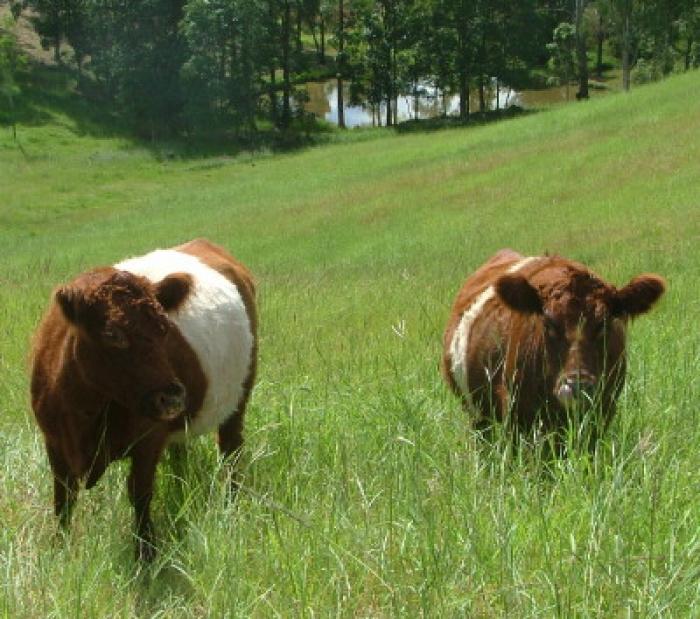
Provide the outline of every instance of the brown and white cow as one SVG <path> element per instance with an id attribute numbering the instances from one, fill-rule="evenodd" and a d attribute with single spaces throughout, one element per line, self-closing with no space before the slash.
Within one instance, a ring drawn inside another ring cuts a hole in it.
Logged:
<path id="1" fill-rule="evenodd" d="M 67 526 L 81 480 L 88 489 L 95 485 L 111 461 L 127 457 L 131 459 L 128 493 L 136 514 L 137 554 L 147 560 L 154 555 L 152 524 L 149 511 L 157 463 L 167 444 L 217 429 L 220 450 L 225 457 L 236 453 L 242 444 L 243 417 L 256 372 L 256 313 L 253 281 L 247 269 L 219 247 L 201 238 L 171 249 L 160 250 L 107 267 L 87 271 L 55 291 L 52 302 L 35 336 L 31 385 L 32 406 L 44 437 L 54 480 L 54 509 L 62 525 Z"/>
<path id="2" fill-rule="evenodd" d="M 444 337 L 442 372 L 448 384 L 462 399 L 465 409 L 475 408 L 479 415 L 478 426 L 486 427 L 494 417 L 523 432 L 532 431 L 539 422 L 545 431 L 560 430 L 567 425 L 569 413 L 599 396 L 605 428 L 614 412 L 615 404 L 625 377 L 625 339 L 628 320 L 649 310 L 665 290 L 664 279 L 654 274 L 640 275 L 619 289 L 603 281 L 583 265 L 557 256 L 525 257 L 511 250 L 501 250 L 467 279 L 456 298 Z"/>

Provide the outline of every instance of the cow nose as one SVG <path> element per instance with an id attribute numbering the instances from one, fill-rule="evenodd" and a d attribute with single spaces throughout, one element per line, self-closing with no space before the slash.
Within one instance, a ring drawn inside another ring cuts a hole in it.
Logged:
<path id="1" fill-rule="evenodd" d="M 596 387 L 596 380 L 591 374 L 581 373 L 571 374 L 564 377 L 560 382 L 556 392 L 557 399 L 564 405 L 568 406 L 578 402 L 590 402 L 594 394 Z"/>
<path id="2" fill-rule="evenodd" d="M 180 381 L 173 381 L 163 389 L 153 394 L 151 401 L 153 410 L 156 417 L 166 420 L 171 419 L 179 415 L 185 410 L 186 402 L 186 389 Z"/>

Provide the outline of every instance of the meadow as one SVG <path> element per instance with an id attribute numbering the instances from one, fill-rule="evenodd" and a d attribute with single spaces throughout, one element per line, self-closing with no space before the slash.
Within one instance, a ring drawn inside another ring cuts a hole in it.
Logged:
<path id="1" fill-rule="evenodd" d="M 697 71 L 633 91 L 489 125 L 426 133 L 350 132 L 342 142 L 293 152 L 186 157 L 139 145 L 46 107 L 41 118 L 18 125 L 19 148 L 5 128 L 0 135 L 0 412 L 0 611 L 4 617 L 687 617 L 700 616 L 700 76 Z M 51 512 L 52 483 L 43 445 L 28 404 L 27 358 L 30 338 L 54 287 L 85 269 L 200 236 L 219 242 L 250 267 L 257 277 L 261 331 L 259 377 L 248 411 L 242 490 L 235 504 L 226 500 L 225 475 L 211 436 L 190 445 L 182 483 L 167 460 L 160 465 L 154 515 L 160 542 L 156 564 L 146 569 L 133 562 L 132 515 L 125 491 L 126 463 L 113 466 L 95 489 L 81 494 L 69 535 L 60 539 Z M 644 271 L 665 275 L 669 290 L 654 312 L 631 325 L 629 377 L 615 421 L 595 452 L 544 462 L 536 449 L 480 440 L 438 374 L 442 332 L 455 294 L 466 275 L 502 246 L 528 254 L 555 253 L 582 261 L 618 286 Z"/>

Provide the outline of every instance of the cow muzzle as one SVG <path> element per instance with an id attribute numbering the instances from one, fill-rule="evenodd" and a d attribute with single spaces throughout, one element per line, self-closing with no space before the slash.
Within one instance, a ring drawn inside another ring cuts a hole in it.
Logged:
<path id="1" fill-rule="evenodd" d="M 595 377 L 587 372 L 580 371 L 575 373 L 569 373 L 561 377 L 557 383 L 555 390 L 555 394 L 559 402 L 564 406 L 568 408 L 573 406 L 590 404 L 593 400 L 596 389 L 597 382 Z"/>
<path id="2" fill-rule="evenodd" d="M 144 410 L 148 416 L 161 421 L 168 421 L 174 419 L 183 413 L 186 407 L 186 390 L 183 384 L 176 379 L 163 389 L 153 392 L 146 396 L 146 400 Z"/>

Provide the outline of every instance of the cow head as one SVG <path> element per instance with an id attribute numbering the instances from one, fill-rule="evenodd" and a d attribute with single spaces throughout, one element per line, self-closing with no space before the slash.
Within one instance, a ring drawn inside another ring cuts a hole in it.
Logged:
<path id="1" fill-rule="evenodd" d="M 544 353 L 547 388 L 560 404 L 567 407 L 590 400 L 596 390 L 605 385 L 605 380 L 624 354 L 626 324 L 628 319 L 647 312 L 665 291 L 665 280 L 654 274 L 641 275 L 633 279 L 624 288 L 618 289 L 602 281 L 585 268 L 569 263 L 566 267 L 542 272 L 534 276 L 532 281 L 520 274 L 508 274 L 500 277 L 496 284 L 496 291 L 503 303 L 513 311 L 536 318 L 536 339 L 541 339 Z"/>
<path id="2" fill-rule="evenodd" d="M 140 414 L 161 420 L 173 419 L 186 409 L 186 390 L 171 367 L 168 346 L 172 325 L 165 311 L 177 307 L 186 297 L 192 282 L 188 274 L 173 274 L 154 285 L 145 279 L 124 271 L 107 268 L 87 272 L 55 292 L 55 299 L 66 320 L 75 327 L 77 338 L 74 352 L 82 378 L 95 389 L 123 406 Z"/>

